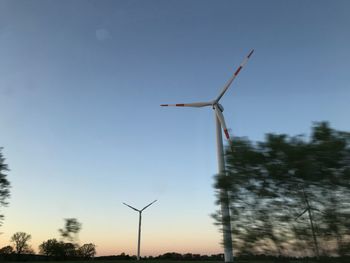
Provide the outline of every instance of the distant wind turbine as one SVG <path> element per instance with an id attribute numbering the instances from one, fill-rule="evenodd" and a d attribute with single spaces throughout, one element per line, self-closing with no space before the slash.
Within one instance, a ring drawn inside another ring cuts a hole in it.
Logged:
<path id="1" fill-rule="evenodd" d="M 221 175 L 225 175 L 224 154 L 221 128 L 222 128 L 226 137 L 230 144 L 231 144 L 229 133 L 222 113 L 224 109 L 222 105 L 219 102 L 241 70 L 248 61 L 252 54 L 253 54 L 254 50 L 251 50 L 250 52 L 243 61 L 225 85 L 222 90 L 219 94 L 214 100 L 206 102 L 185 103 L 179 104 L 162 104 L 161 106 L 191 107 L 202 107 L 211 106 L 215 112 L 216 120 L 216 131 L 217 153 L 219 173 Z M 224 248 L 225 262 L 233 262 L 232 239 L 230 217 L 230 213 L 228 201 L 228 194 L 226 190 L 222 190 L 220 194 L 221 198 L 221 206 L 222 220 L 223 230 Z"/>
<path id="2" fill-rule="evenodd" d="M 138 247 L 137 256 L 137 260 L 140 260 L 140 249 L 141 233 L 141 227 L 142 213 L 143 211 L 157 201 L 158 200 L 154 200 L 154 201 L 147 205 L 143 208 L 140 210 L 137 209 L 133 207 L 132 206 L 125 203 L 123 203 L 123 204 L 136 211 L 139 212 L 139 220 L 138 237 Z"/>

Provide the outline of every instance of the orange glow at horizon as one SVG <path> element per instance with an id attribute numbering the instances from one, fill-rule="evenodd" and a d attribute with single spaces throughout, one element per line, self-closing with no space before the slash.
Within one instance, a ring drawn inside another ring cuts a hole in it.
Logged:
<path id="1" fill-rule="evenodd" d="M 212 220 L 208 217 L 204 220 L 196 222 L 187 218 L 178 218 L 171 223 L 161 225 L 157 222 L 151 220 L 151 214 L 144 218 L 141 239 L 141 256 L 157 256 L 168 252 L 189 253 L 207 255 L 222 253 L 221 240 L 221 235 L 216 226 L 212 225 Z M 82 219 L 83 227 L 78 240 L 79 244 L 92 243 L 96 245 L 97 256 L 118 255 L 122 253 L 130 255 L 136 255 L 137 245 L 137 217 L 132 214 L 130 218 L 120 218 L 120 223 L 108 226 L 101 221 L 96 219 L 88 225 L 88 220 Z M 22 231 L 31 234 L 32 238 L 28 244 L 38 253 L 38 247 L 42 242 L 53 238 L 60 239 L 57 226 L 62 225 L 62 219 L 46 224 L 25 224 L 21 219 L 21 222 L 14 220 L 12 225 L 9 223 L 11 218 L 8 219 L 2 228 L 3 233 L 0 237 L 0 247 L 5 246 L 10 244 L 10 239 L 14 232 Z M 16 226 L 22 224 L 21 230 Z M 17 214 L 15 218 L 20 218 Z"/>

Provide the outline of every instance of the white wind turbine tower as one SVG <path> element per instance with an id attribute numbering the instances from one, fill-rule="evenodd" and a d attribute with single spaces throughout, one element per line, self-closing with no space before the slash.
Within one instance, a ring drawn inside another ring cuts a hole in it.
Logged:
<path id="1" fill-rule="evenodd" d="M 255 50 L 251 50 L 237 69 L 232 76 L 225 85 L 220 93 L 217 98 L 211 101 L 207 102 L 184 103 L 182 104 L 162 104 L 161 106 L 193 107 L 202 107 L 211 106 L 215 112 L 216 120 L 216 134 L 217 150 L 218 166 L 219 174 L 225 175 L 225 171 L 224 156 L 222 136 L 221 128 L 222 128 L 228 141 L 231 143 L 230 138 L 225 122 L 224 117 L 222 113 L 224 109 L 222 105 L 219 102 L 236 77 L 252 55 Z M 223 190 L 220 192 L 223 232 L 224 250 L 225 262 L 233 262 L 232 236 L 231 232 L 230 213 L 229 205 L 228 200 L 228 195 L 227 191 Z"/>
<path id="2" fill-rule="evenodd" d="M 142 213 L 143 211 L 157 201 L 158 200 L 154 200 L 154 201 L 150 203 L 140 210 L 133 207 L 125 203 L 123 203 L 123 204 L 136 211 L 139 212 L 139 219 L 138 236 L 138 247 L 137 256 L 137 260 L 140 260 L 140 249 L 141 233 L 141 227 Z"/>

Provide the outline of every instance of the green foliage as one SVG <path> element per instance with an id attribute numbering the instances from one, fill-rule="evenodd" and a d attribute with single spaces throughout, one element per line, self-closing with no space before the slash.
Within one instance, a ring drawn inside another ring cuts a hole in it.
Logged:
<path id="1" fill-rule="evenodd" d="M 72 242 L 76 240 L 77 236 L 77 235 L 81 229 L 82 225 L 76 218 L 69 218 L 65 219 L 65 225 L 63 229 L 59 229 L 62 239 L 66 239 Z"/>
<path id="2" fill-rule="evenodd" d="M 17 232 L 11 237 L 10 241 L 14 243 L 15 251 L 17 254 L 32 253 L 33 251 L 30 247 L 28 243 L 28 242 L 31 238 L 31 235 L 28 234 L 24 232 Z"/>
<path id="3" fill-rule="evenodd" d="M 2 150 L 4 148 L 0 147 L 0 207 L 8 205 L 8 202 L 7 201 L 10 196 L 10 183 L 7 179 L 7 177 L 6 172 L 9 171 L 8 166 L 5 162 L 5 158 L 3 157 Z M 1 213 L 0 216 L 0 227 L 4 218 L 4 217 Z"/>
<path id="4" fill-rule="evenodd" d="M 215 184 L 218 194 L 218 202 L 220 202 L 220 189 L 227 189 L 229 193 L 229 199 L 232 217 L 233 237 L 234 247 L 242 254 L 259 254 L 264 253 L 277 255 L 290 254 L 303 256 L 312 254 L 309 248 L 315 248 L 315 254 L 319 244 L 322 254 L 335 255 L 349 255 L 350 225 L 350 133 L 337 131 L 329 127 L 328 123 L 323 122 L 314 125 L 309 141 L 301 136 L 292 137 L 285 135 L 268 134 L 263 142 L 255 143 L 243 138 L 235 138 L 231 148 L 226 151 L 226 167 L 227 175 L 217 175 Z M 221 217 L 219 211 L 214 217 L 220 224 Z M 304 211 L 309 212 L 300 215 Z"/>

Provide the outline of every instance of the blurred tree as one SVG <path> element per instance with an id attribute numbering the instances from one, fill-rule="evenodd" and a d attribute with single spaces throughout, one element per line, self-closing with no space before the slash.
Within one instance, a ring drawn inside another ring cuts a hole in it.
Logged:
<path id="1" fill-rule="evenodd" d="M 4 148 L 0 147 L 0 207 L 8 205 L 7 199 L 9 198 L 10 194 L 10 184 L 6 177 L 7 177 L 6 172 L 9 171 L 8 166 L 9 165 L 5 164 L 5 158 L 3 157 L 2 150 Z M 0 214 L 0 225 L 1 227 L 4 217 L 4 215 Z"/>
<path id="2" fill-rule="evenodd" d="M 76 241 L 78 232 L 81 230 L 82 224 L 75 218 L 68 218 L 66 219 L 65 220 L 65 225 L 63 229 L 59 229 L 59 231 L 63 240 L 66 239 L 72 242 L 75 241 Z"/>
<path id="3" fill-rule="evenodd" d="M 76 257 L 77 255 L 77 245 L 73 243 L 68 242 L 66 243 L 62 242 L 63 250 L 64 254 L 63 257 L 65 258 L 69 258 Z"/>
<path id="4" fill-rule="evenodd" d="M 92 258 L 95 256 L 96 252 L 96 248 L 95 244 L 91 243 L 87 243 L 89 244 L 85 244 L 78 248 L 78 255 L 83 258 L 87 259 Z"/>
<path id="5" fill-rule="evenodd" d="M 31 238 L 31 235 L 28 234 L 24 232 L 17 232 L 12 236 L 10 241 L 14 243 L 15 251 L 17 254 L 21 254 L 25 253 L 32 252 L 31 248 L 29 246 L 28 242 Z"/>
<path id="6" fill-rule="evenodd" d="M 336 253 L 343 255 L 349 254 L 350 183 L 350 134 L 334 130 L 329 127 L 328 123 L 323 122 L 313 125 L 310 141 L 301 136 L 290 137 L 286 135 L 268 134 L 264 142 L 255 143 L 243 138 L 235 138 L 231 148 L 226 151 L 226 166 L 227 175 L 217 175 L 215 186 L 218 194 L 221 189 L 227 189 L 229 193 L 232 218 L 234 248 L 244 254 L 266 253 L 278 255 L 294 252 L 305 255 L 311 255 L 307 247 L 313 247 L 316 256 L 320 242 L 323 246 L 322 251 L 330 254 L 336 251 L 327 250 L 326 240 L 337 241 Z M 218 211 L 214 216 L 217 220 L 221 217 Z M 304 211 L 309 213 L 300 214 Z"/>

